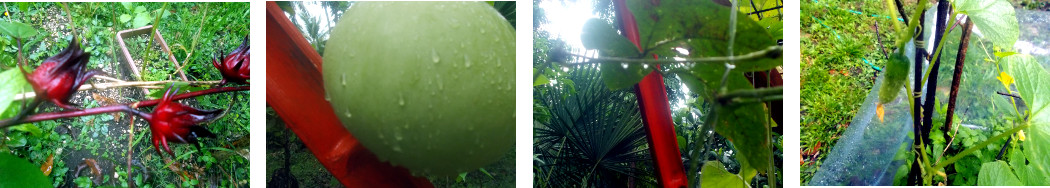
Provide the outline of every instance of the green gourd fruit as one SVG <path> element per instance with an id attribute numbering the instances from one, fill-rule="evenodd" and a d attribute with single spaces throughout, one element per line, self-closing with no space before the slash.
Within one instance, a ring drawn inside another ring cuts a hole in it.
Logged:
<path id="1" fill-rule="evenodd" d="M 335 112 L 349 132 L 382 161 L 407 168 L 417 175 L 451 175 L 476 169 L 496 161 L 506 154 L 514 144 L 515 130 L 515 88 L 515 30 L 494 8 L 483 2 L 359 2 L 352 5 L 333 29 L 324 54 L 322 71 L 327 96 Z"/>
<path id="2" fill-rule="evenodd" d="M 897 96 L 904 85 L 908 77 L 909 65 L 909 61 L 903 52 L 896 52 L 891 54 L 890 59 L 889 57 L 885 71 L 885 77 L 881 85 L 881 88 L 879 92 L 879 99 L 880 103 L 885 104 L 893 101 Z"/>

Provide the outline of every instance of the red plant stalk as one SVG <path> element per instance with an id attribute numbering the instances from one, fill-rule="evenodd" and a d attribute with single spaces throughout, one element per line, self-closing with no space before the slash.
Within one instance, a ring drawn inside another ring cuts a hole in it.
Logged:
<path id="1" fill-rule="evenodd" d="M 663 187 L 686 187 L 688 182 L 684 172 L 683 165 L 672 120 L 663 78 L 656 70 L 644 77 L 635 87 L 636 91 L 639 95 L 638 101 L 646 128 L 647 138 L 656 168 L 659 184 Z M 624 30 L 624 35 L 641 51 L 639 32 L 636 20 L 628 8 L 624 0 L 615 0 L 614 5 L 617 12 L 617 16 L 621 22 L 621 29 Z M 659 2 L 655 0 L 650 2 L 657 6 Z M 654 69 L 659 69 L 658 64 Z M 654 54 L 654 59 L 658 57 Z"/>
<path id="2" fill-rule="evenodd" d="M 28 116 L 21 120 L 8 119 L 0 120 L 0 128 L 3 128 L 19 124 L 58 119 L 65 118 L 82 116 L 117 112 L 121 112 L 129 106 L 135 108 L 153 106 L 157 105 L 162 100 L 158 99 L 142 101 L 133 103 L 112 105 L 80 110 L 41 113 Z M 249 90 L 250 86 L 240 86 L 236 87 L 225 87 L 215 88 L 181 94 L 173 96 L 171 100 L 178 100 L 211 94 L 238 91 L 245 91 Z"/>

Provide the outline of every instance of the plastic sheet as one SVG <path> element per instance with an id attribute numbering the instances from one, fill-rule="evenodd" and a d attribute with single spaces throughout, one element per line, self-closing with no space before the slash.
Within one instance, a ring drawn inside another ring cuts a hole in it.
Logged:
<path id="1" fill-rule="evenodd" d="M 881 74 L 847 129 L 841 136 L 812 179 L 810 185 L 832 186 L 847 185 L 893 185 L 893 181 L 899 167 L 907 167 L 904 161 L 895 155 L 911 151 L 912 120 L 906 91 L 902 90 L 897 99 L 884 106 L 884 122 L 880 122 L 875 113 L 878 98 L 877 94 L 883 78 Z M 1009 98 L 995 93 L 1004 90 L 996 78 L 1000 74 L 994 63 L 984 59 L 994 59 L 993 48 L 977 31 L 972 37 L 966 58 L 966 63 L 956 105 L 954 123 L 960 127 L 990 134 L 999 126 L 1006 126 L 998 121 L 1015 113 Z M 1045 68 L 1050 69 L 1050 36 L 1042 32 L 1050 31 L 1050 12 L 1017 9 L 1016 13 L 1019 21 L 1021 35 L 1012 50 L 1022 54 L 1033 55 Z M 937 81 L 936 98 L 940 105 L 947 105 L 961 29 L 957 28 L 945 37 L 945 45 Z M 927 28 L 933 28 L 934 16 L 930 10 L 926 17 Z M 927 44 L 933 45 L 932 32 L 926 31 Z M 909 42 L 907 55 L 912 56 L 914 48 Z M 934 118 L 945 119 L 939 111 Z M 909 85 L 915 81 L 908 81 Z"/>

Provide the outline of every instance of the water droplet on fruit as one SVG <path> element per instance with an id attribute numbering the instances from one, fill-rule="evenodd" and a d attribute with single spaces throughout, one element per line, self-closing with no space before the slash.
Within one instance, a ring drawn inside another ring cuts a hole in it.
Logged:
<path id="1" fill-rule="evenodd" d="M 396 152 L 401 153 L 402 151 L 402 150 L 400 146 L 395 144 L 393 147 L 393 150 Z"/>
<path id="2" fill-rule="evenodd" d="M 341 76 L 341 82 L 344 87 L 346 86 L 346 73 L 342 73 Z"/>
<path id="3" fill-rule="evenodd" d="M 401 106 L 405 106 L 405 103 L 403 95 L 401 95 L 399 94 L 398 104 Z"/>
<path id="4" fill-rule="evenodd" d="M 440 58 L 436 52 L 436 50 L 432 49 L 432 59 L 434 63 L 438 63 L 440 62 Z"/>
<path id="5" fill-rule="evenodd" d="M 470 59 L 469 61 L 469 56 L 465 55 L 464 54 L 465 66 L 466 68 L 470 68 L 471 64 Z"/>
<path id="6" fill-rule="evenodd" d="M 649 67 L 648 64 L 643 64 L 643 68 L 646 69 Z"/>
<path id="7" fill-rule="evenodd" d="M 346 118 L 352 118 L 352 115 L 349 109 L 348 108 L 345 110 L 345 114 Z"/>
<path id="8" fill-rule="evenodd" d="M 329 102 L 331 102 L 331 99 L 329 95 L 328 94 L 327 92 L 325 95 L 325 100 Z"/>
<path id="9" fill-rule="evenodd" d="M 402 141 L 403 139 L 403 137 L 400 131 L 396 131 L 394 134 L 396 140 L 398 141 Z"/>
<path id="10" fill-rule="evenodd" d="M 623 69 L 626 69 L 630 66 L 626 63 L 621 63 L 621 65 Z"/>

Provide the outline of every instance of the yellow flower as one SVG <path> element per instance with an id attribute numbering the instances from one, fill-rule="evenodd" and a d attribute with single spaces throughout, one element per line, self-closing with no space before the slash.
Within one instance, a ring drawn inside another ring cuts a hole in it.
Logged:
<path id="1" fill-rule="evenodd" d="M 1001 72 L 999 76 L 995 77 L 1005 86 L 1003 87 L 1009 89 L 1009 85 L 1013 83 L 1014 81 L 1014 80 L 1011 76 L 1004 72 Z"/>
<path id="2" fill-rule="evenodd" d="M 1020 141 L 1024 141 L 1025 139 L 1025 135 L 1023 130 L 1020 130 L 1018 133 L 1018 138 Z"/>

